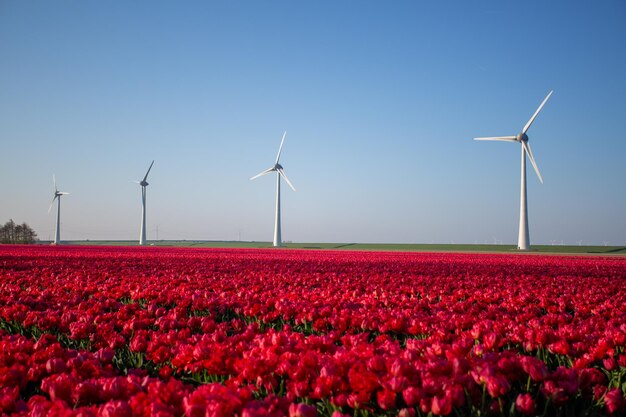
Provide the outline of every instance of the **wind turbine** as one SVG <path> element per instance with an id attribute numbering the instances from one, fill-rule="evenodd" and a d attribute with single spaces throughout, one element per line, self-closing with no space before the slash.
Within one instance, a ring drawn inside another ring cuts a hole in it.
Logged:
<path id="1" fill-rule="evenodd" d="M 281 177 L 286 181 L 293 191 L 297 191 L 295 189 L 287 177 L 282 167 L 279 162 L 286 134 L 286 130 L 282 137 L 279 149 L 274 166 L 273 166 L 250 178 L 251 181 L 259 177 L 274 172 L 278 173 L 277 174 L 276 208 L 273 246 L 276 247 L 282 246 L 281 231 L 280 197 L 280 183 Z"/>
<path id="2" fill-rule="evenodd" d="M 53 244 L 57 245 L 60 244 L 60 208 L 61 196 L 70 194 L 66 192 L 59 191 L 56 182 L 55 176 L 53 173 L 54 196 L 50 206 L 49 207 L 48 212 L 49 214 L 56 199 L 57 201 L 57 210 L 56 229 L 55 236 Z"/>
<path id="3" fill-rule="evenodd" d="M 488 137 L 474 138 L 474 140 L 505 141 L 503 142 L 518 142 L 522 145 L 521 148 L 522 152 L 521 157 L 521 182 L 520 205 L 520 217 L 518 241 L 518 250 L 529 250 L 530 246 L 530 242 L 528 222 L 527 199 L 526 174 L 526 156 L 527 154 L 541 183 L 543 184 L 543 180 L 540 173 L 528 142 L 529 138 L 527 132 L 533 122 L 554 91 L 550 91 L 518 135 L 512 136 Z"/>
<path id="4" fill-rule="evenodd" d="M 153 160 L 148 169 L 142 181 L 134 181 L 141 186 L 142 198 L 142 215 L 140 232 L 139 245 L 146 245 L 146 189 L 149 184 L 147 181 L 148 175 L 155 161 Z"/>

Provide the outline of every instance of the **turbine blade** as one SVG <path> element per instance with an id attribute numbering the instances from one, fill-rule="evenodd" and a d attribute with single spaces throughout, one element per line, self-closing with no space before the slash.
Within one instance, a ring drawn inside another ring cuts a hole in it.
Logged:
<path id="1" fill-rule="evenodd" d="M 276 162 L 274 163 L 278 164 L 280 157 L 282 149 L 286 134 L 286 131 L 285 131 L 282 137 L 282 138 L 279 149 L 276 159 Z"/>
<path id="2" fill-rule="evenodd" d="M 55 201 L 57 197 L 56 194 L 54 198 L 53 198 L 48 210 L 48 214 L 49 214 L 54 204 L 54 200 Z"/>
<path id="3" fill-rule="evenodd" d="M 525 134 L 545 104 L 552 94 L 554 90 L 551 90 L 542 102 L 533 115 L 523 128 L 522 133 Z"/>
<path id="4" fill-rule="evenodd" d="M 58 192 L 59 195 L 68 195 L 71 193 L 67 192 Z"/>
<path id="5" fill-rule="evenodd" d="M 144 181 L 146 181 L 149 173 L 155 161 L 153 160 L 149 167 L 148 171 L 147 171 L 143 180 Z"/>
<path id="6" fill-rule="evenodd" d="M 55 192 L 55 194 L 58 190 L 57 188 L 55 174 L 53 174 L 53 181 Z"/>
<path id="7" fill-rule="evenodd" d="M 295 193 L 296 190 L 285 174 L 283 169 L 279 169 L 278 171 L 279 175 L 283 178 L 292 189 Z"/>
<path id="8" fill-rule="evenodd" d="M 259 177 L 267 174 L 275 170 L 273 166 L 272 168 L 269 168 L 254 176 L 249 179 L 252 180 L 253 180 Z"/>
<path id="9" fill-rule="evenodd" d="M 474 140 L 483 141 L 504 141 L 511 142 L 511 141 L 515 142 L 516 140 L 516 136 L 502 136 L 500 137 L 486 137 L 474 138 Z"/>
<path id="10" fill-rule="evenodd" d="M 528 143 L 528 142 L 523 141 L 522 144 L 527 153 L 536 173 L 541 183 L 543 184 L 543 180 L 536 163 L 529 144 Z"/>

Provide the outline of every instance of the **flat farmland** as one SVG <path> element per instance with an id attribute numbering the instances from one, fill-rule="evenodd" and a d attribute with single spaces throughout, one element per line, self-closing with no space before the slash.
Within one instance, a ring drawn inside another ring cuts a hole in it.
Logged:
<path id="1" fill-rule="evenodd" d="M 0 251 L 0 412 L 9 415 L 119 416 L 347 416 L 622 415 L 626 412 L 626 259 L 622 257 L 527 256 L 515 254 L 422 253 L 358 251 L 79 246 L 1 246 Z"/>
<path id="2" fill-rule="evenodd" d="M 578 255 L 601 255 L 605 256 L 620 255 L 626 255 L 626 246 L 548 245 L 533 245 L 530 251 L 524 252 L 518 251 L 515 245 L 495 244 L 404 244 L 382 243 L 313 243 L 289 242 L 284 244 L 285 249 L 307 249 L 320 250 L 325 249 L 355 251 L 388 251 L 411 252 L 466 252 L 489 253 L 565 254 Z M 156 240 L 150 242 L 149 246 L 169 247 L 216 248 L 249 249 L 267 249 L 273 247 L 272 242 L 242 241 L 217 241 L 195 240 Z M 137 241 L 120 240 L 116 241 L 68 241 L 67 244 L 74 245 L 134 246 L 138 246 Z"/>

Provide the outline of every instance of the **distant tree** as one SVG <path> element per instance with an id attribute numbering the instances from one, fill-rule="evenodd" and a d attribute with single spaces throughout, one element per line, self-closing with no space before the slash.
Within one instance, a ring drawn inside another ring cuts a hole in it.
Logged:
<path id="1" fill-rule="evenodd" d="M 37 236 L 34 230 L 30 226 L 25 223 L 18 225 L 11 219 L 0 227 L 0 243 L 7 244 L 28 244 L 35 243 Z"/>

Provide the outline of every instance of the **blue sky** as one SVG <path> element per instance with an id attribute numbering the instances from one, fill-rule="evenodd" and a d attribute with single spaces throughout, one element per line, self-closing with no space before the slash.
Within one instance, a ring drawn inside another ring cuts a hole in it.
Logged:
<path id="1" fill-rule="evenodd" d="M 275 182 L 269 175 L 250 182 L 249 177 L 272 165 L 284 129 L 288 132 L 281 162 L 298 192 L 283 188 L 283 239 L 308 242 L 516 243 L 519 214 L 520 149 L 518 144 L 474 142 L 472 137 L 517 134 L 550 89 L 555 91 L 528 133 L 544 182 L 542 186 L 532 171 L 527 172 L 531 243 L 626 244 L 626 142 L 623 135 L 626 110 L 626 2 L 608 1 L 479 1 L 475 2 L 285 1 L 130 1 L 0 1 L 0 141 L 2 145 L 0 223 L 10 219 L 31 224 L 43 240 L 53 236 L 54 213 L 46 213 L 53 193 L 51 176 L 55 173 L 61 189 L 72 193 L 62 201 L 62 239 L 136 239 L 139 233 L 140 189 L 130 181 L 142 178 L 152 158 L 156 160 L 148 186 L 148 239 L 165 239 L 272 240 Z"/>

